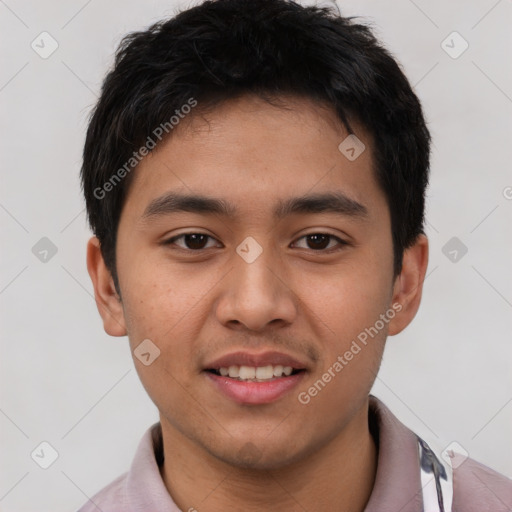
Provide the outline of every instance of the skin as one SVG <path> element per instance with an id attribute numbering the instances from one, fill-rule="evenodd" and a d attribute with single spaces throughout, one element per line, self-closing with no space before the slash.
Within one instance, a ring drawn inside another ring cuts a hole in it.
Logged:
<path id="1" fill-rule="evenodd" d="M 348 134 L 331 110 L 306 99 L 287 97 L 288 109 L 278 108 L 249 95 L 224 104 L 205 116 L 188 116 L 167 141 L 162 142 L 137 168 L 121 214 L 117 242 L 117 265 L 122 301 L 117 294 L 95 237 L 88 242 L 87 263 L 105 331 L 112 336 L 128 336 L 132 351 L 147 337 L 160 349 L 160 357 L 147 367 L 134 356 L 134 363 L 145 388 L 159 410 L 166 458 L 161 473 L 166 487 L 181 510 L 312 511 L 328 510 L 363 511 L 371 493 L 377 466 L 377 451 L 368 427 L 368 395 L 377 374 L 387 336 L 399 333 L 411 322 L 419 307 L 428 258 L 428 240 L 423 234 L 405 253 L 401 275 L 394 277 L 390 216 L 384 193 L 378 187 L 372 168 L 372 139 L 356 122 L 356 134 L 367 149 L 352 163 L 337 148 Z M 304 360 L 309 369 L 299 386 L 272 404 L 239 405 L 216 390 L 201 370 L 207 362 L 238 349 L 251 351 L 280 350 Z M 270 213 L 278 200 L 306 194 L 339 191 L 367 207 L 366 218 L 325 213 L 295 214 L 276 222 Z M 200 194 L 229 200 L 239 210 L 235 217 L 182 212 L 144 222 L 141 217 L 150 201 L 169 191 Z M 375 323 L 394 304 L 401 304 L 401 311 L 307 404 L 301 404 L 296 395 L 312 386 L 350 346 L 357 335 Z M 250 265 L 236 253 L 237 246 L 250 235 L 262 246 L 263 253 Z M 209 234 L 198 246 L 181 237 L 171 247 L 160 242 L 184 233 Z M 327 233 L 348 242 L 340 246 L 335 238 L 328 238 L 320 250 L 305 235 Z"/>

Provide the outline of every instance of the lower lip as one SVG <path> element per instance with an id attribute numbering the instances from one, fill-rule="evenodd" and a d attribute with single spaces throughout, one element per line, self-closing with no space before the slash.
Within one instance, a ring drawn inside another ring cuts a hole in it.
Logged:
<path id="1" fill-rule="evenodd" d="M 276 378 L 267 382 L 261 382 L 241 381 L 227 377 L 222 376 L 206 371 L 207 376 L 221 392 L 231 399 L 241 404 L 264 404 L 276 401 L 297 386 L 304 376 L 306 371 L 300 371 L 299 373 L 285 377 Z"/>

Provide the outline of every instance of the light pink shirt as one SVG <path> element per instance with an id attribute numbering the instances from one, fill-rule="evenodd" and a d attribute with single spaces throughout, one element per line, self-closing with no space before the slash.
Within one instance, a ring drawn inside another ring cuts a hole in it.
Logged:
<path id="1" fill-rule="evenodd" d="M 420 459 L 417 436 L 397 419 L 379 399 L 370 395 L 369 420 L 374 423 L 378 442 L 378 466 L 374 487 L 364 512 L 424 512 L 423 504 L 425 491 L 422 487 L 420 473 Z M 160 425 L 156 423 L 146 431 L 140 442 L 129 471 L 119 477 L 90 499 L 78 512 L 187 512 L 179 509 L 168 492 L 161 477 L 155 454 L 162 447 Z M 451 512 L 512 512 L 512 480 L 467 457 L 461 465 L 453 468 L 453 501 L 451 505 Z M 201 510 L 200 504 L 196 504 L 196 509 Z M 166 458 L 173 455 L 166 453 Z"/>

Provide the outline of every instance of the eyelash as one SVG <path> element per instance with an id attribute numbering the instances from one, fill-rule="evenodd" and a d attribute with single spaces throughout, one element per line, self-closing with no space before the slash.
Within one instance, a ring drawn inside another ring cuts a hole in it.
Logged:
<path id="1" fill-rule="evenodd" d="M 317 232 L 313 233 L 309 233 L 299 238 L 298 241 L 309 236 L 317 235 L 321 235 L 329 237 L 331 239 L 335 239 L 339 244 L 339 248 L 321 249 L 308 249 L 311 251 L 318 253 L 327 253 L 327 254 L 341 250 L 343 247 L 349 245 L 349 243 L 336 236 L 329 233 Z M 196 232 L 187 232 L 176 236 L 162 242 L 163 245 L 168 246 L 173 245 L 175 241 L 185 237 L 189 235 L 202 235 L 214 240 L 214 237 L 204 233 Z M 198 253 L 209 248 L 195 249 L 188 249 L 178 246 L 172 249 L 181 250 L 187 252 L 193 252 Z"/>

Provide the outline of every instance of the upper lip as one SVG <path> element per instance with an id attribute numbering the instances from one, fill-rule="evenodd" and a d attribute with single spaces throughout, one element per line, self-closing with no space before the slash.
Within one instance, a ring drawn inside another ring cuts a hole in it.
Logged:
<path id="1" fill-rule="evenodd" d="M 217 370 L 221 368 L 227 368 L 235 365 L 239 366 L 260 367 L 271 365 L 276 365 L 289 366 L 295 369 L 306 369 L 306 365 L 294 357 L 277 351 L 267 351 L 260 353 L 250 353 L 246 351 L 236 351 L 222 356 L 205 365 L 205 369 L 213 369 Z"/>

